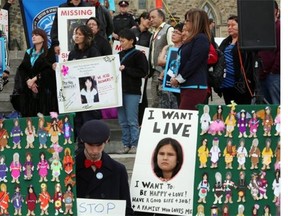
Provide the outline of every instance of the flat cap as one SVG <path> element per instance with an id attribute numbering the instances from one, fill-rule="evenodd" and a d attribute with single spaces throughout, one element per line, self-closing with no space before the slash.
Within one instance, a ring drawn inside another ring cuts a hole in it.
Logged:
<path id="1" fill-rule="evenodd" d="M 118 5 L 119 3 L 119 6 L 125 6 L 123 7 L 128 6 L 129 6 L 129 2 L 127 1 L 119 1 Z"/>
<path id="2" fill-rule="evenodd" d="M 79 137 L 82 142 L 92 145 L 101 145 L 109 139 L 110 135 L 110 129 L 107 124 L 100 120 L 91 120 L 84 123 L 84 124 L 81 128 L 79 133 Z"/>

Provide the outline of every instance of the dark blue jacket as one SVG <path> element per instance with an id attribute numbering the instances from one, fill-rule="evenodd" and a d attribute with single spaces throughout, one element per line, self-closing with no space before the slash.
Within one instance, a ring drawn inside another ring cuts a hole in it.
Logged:
<path id="1" fill-rule="evenodd" d="M 180 60 L 180 64 L 178 72 L 186 81 L 183 83 L 181 83 L 181 87 L 185 87 L 193 85 L 198 85 L 207 86 L 208 76 L 208 67 L 207 63 L 210 43 L 206 35 L 202 33 L 200 33 L 193 38 L 192 41 L 185 43 L 180 47 L 178 52 L 181 58 Z"/>

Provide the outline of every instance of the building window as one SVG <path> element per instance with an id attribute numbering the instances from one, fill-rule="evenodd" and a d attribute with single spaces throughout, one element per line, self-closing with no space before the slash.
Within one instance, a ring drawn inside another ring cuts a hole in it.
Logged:
<path id="1" fill-rule="evenodd" d="M 147 0 L 139 0 L 138 3 L 139 9 L 146 9 L 147 7 Z"/>
<path id="2" fill-rule="evenodd" d="M 215 14 L 212 7 L 211 8 L 210 4 L 206 3 L 203 8 L 204 12 L 205 10 L 208 16 L 208 18 L 212 18 L 215 22 L 216 19 Z"/>

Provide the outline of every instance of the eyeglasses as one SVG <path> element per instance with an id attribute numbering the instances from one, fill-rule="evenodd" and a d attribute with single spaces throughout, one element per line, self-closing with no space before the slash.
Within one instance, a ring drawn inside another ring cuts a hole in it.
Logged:
<path id="1" fill-rule="evenodd" d="M 186 23 L 191 22 L 190 20 L 186 19 L 184 22 Z"/>
<path id="2" fill-rule="evenodd" d="M 182 33 L 182 32 L 175 30 L 171 32 L 174 34 L 176 34 L 181 35 Z"/>

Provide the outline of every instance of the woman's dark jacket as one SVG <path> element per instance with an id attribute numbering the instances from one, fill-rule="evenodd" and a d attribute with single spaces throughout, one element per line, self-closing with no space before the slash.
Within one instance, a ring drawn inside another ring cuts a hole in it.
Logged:
<path id="1" fill-rule="evenodd" d="M 125 66 L 125 69 L 121 72 L 122 78 L 122 93 L 142 95 L 141 94 L 141 78 L 144 78 L 148 73 L 148 62 L 146 57 L 144 53 L 139 50 L 135 49 L 135 47 L 132 48 L 127 50 L 122 50 L 119 54 L 121 63 L 119 64 Z M 125 55 L 126 54 L 130 52 L 132 50 L 136 50 L 131 53 L 124 61 L 122 60 Z"/>

